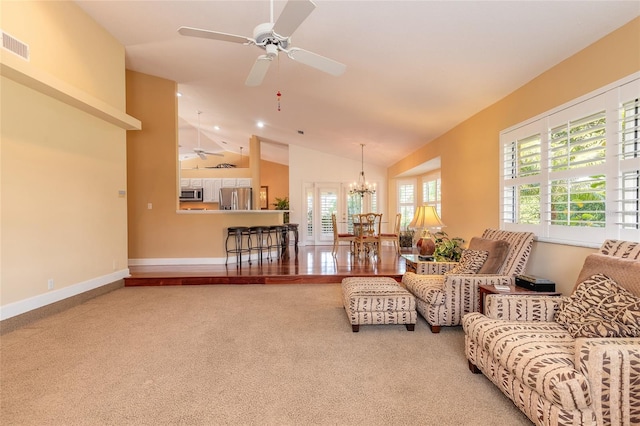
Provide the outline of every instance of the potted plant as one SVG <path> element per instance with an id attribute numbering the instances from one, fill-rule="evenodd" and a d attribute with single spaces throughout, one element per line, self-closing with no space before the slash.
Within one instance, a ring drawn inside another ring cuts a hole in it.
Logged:
<path id="1" fill-rule="evenodd" d="M 410 229 L 406 229 L 408 230 L 401 231 L 400 234 L 399 238 L 400 242 L 400 247 L 403 248 L 411 248 L 413 245 L 413 240 L 415 231 Z"/>
<path id="2" fill-rule="evenodd" d="M 435 261 L 452 262 L 456 262 L 460 259 L 463 249 L 462 244 L 464 243 L 464 239 L 457 237 L 450 238 L 444 231 L 440 231 L 433 234 L 436 247 L 434 253 Z"/>
<path id="3" fill-rule="evenodd" d="M 289 201 L 288 197 L 281 198 L 275 197 L 275 202 L 271 204 L 275 207 L 275 210 L 289 210 Z M 284 212 L 283 215 L 283 223 L 289 223 L 289 212 Z"/>

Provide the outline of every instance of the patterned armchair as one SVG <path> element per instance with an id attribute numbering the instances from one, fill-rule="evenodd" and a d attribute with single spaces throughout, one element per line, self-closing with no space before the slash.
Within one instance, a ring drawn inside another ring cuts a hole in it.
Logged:
<path id="1" fill-rule="evenodd" d="M 484 250 L 489 253 L 488 258 L 477 274 L 457 274 L 445 271 L 443 275 L 425 275 L 409 272 L 405 273 L 402 279 L 402 283 L 416 298 L 417 310 L 426 320 L 430 324 L 432 333 L 438 333 L 441 326 L 453 326 L 462 324 L 462 318 L 466 313 L 479 311 L 479 297 L 478 286 L 483 285 L 502 284 L 511 285 L 515 284 L 515 276 L 524 272 L 531 250 L 534 234 L 527 232 L 515 232 L 492 229 L 486 229 L 480 238 L 473 238 L 469 245 L 469 249 Z M 447 263 L 445 269 L 450 269 L 452 263 Z"/>
<path id="2" fill-rule="evenodd" d="M 465 336 L 465 354 L 474 373 L 482 372 L 535 424 L 541 426 L 570 425 L 617 425 L 621 426 L 640 425 L 640 321 L 640 244 L 635 242 L 606 240 L 598 252 L 587 256 L 571 297 L 530 296 L 522 297 L 515 294 L 488 295 L 484 314 L 469 313 L 462 319 Z"/>

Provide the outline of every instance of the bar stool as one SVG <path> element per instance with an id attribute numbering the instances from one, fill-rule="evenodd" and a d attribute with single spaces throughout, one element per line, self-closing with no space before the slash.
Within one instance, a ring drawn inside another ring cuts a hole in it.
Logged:
<path id="1" fill-rule="evenodd" d="M 289 232 L 293 232 L 294 236 L 294 242 L 295 252 L 298 253 L 299 232 L 298 231 L 299 224 L 291 223 L 290 222 L 287 226 Z"/>
<path id="2" fill-rule="evenodd" d="M 271 252 L 274 247 L 277 251 L 277 258 L 280 258 L 283 250 L 284 244 L 284 233 L 288 232 L 288 228 L 284 226 L 280 225 L 268 226 L 268 243 L 267 247 L 269 260 L 271 260 Z"/>
<path id="3" fill-rule="evenodd" d="M 250 253 L 257 251 L 258 255 L 259 262 L 262 263 L 263 255 L 263 250 L 268 248 L 269 226 L 252 226 L 248 228 L 249 232 L 249 247 Z M 266 246 L 265 245 L 265 238 L 267 239 Z"/>
<path id="4" fill-rule="evenodd" d="M 228 261 L 229 254 L 231 253 L 236 255 L 236 260 L 238 268 L 242 261 L 242 253 L 246 253 L 249 254 L 249 263 L 250 261 L 250 250 L 251 252 L 249 228 L 247 227 L 227 227 L 227 237 L 225 241 L 226 258 L 225 265 L 227 265 Z M 235 241 L 234 247 L 230 249 L 228 246 L 229 240 L 232 236 Z M 247 247 L 245 247 L 243 243 L 245 235 L 247 238 Z"/>

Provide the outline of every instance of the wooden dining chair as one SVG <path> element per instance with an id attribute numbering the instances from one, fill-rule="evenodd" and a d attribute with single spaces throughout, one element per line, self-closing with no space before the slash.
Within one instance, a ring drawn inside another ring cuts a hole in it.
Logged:
<path id="1" fill-rule="evenodd" d="M 363 254 L 367 255 L 372 254 L 379 254 L 380 236 L 382 218 L 382 214 L 372 213 L 367 213 L 358 215 L 358 221 L 354 223 L 354 232 L 356 236 L 355 242 L 357 255 Z"/>
<path id="2" fill-rule="evenodd" d="M 388 241 L 392 241 L 395 247 L 397 255 L 400 255 L 400 246 L 399 242 L 401 221 L 402 216 L 400 213 L 396 214 L 394 228 L 392 233 L 380 233 L 380 242 L 387 240 Z"/>
<path id="3" fill-rule="evenodd" d="M 335 256 L 337 253 L 338 246 L 341 241 L 348 241 L 350 245 L 350 251 L 353 255 L 354 251 L 354 246 L 356 238 L 355 234 L 345 233 L 339 233 L 338 227 L 337 220 L 335 213 L 332 213 L 333 238 L 333 245 L 332 254 Z"/>

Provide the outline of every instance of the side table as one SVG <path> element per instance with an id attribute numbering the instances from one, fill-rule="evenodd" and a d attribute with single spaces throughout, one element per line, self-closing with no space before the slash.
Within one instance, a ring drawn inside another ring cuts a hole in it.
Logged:
<path id="1" fill-rule="evenodd" d="M 513 285 L 508 286 L 510 290 L 499 290 L 493 285 L 481 285 L 478 287 L 479 295 L 479 312 L 484 314 L 484 300 L 486 295 L 491 294 L 517 294 L 521 296 L 559 296 L 562 294 L 559 292 L 542 292 L 531 290 L 521 287 Z"/>
<path id="2" fill-rule="evenodd" d="M 448 271 L 458 264 L 457 262 L 450 262 L 428 261 L 420 260 L 418 255 L 412 254 L 401 255 L 401 257 L 405 259 L 406 265 L 405 270 L 408 272 L 413 272 L 418 274 L 431 275 L 441 275 Z"/>

